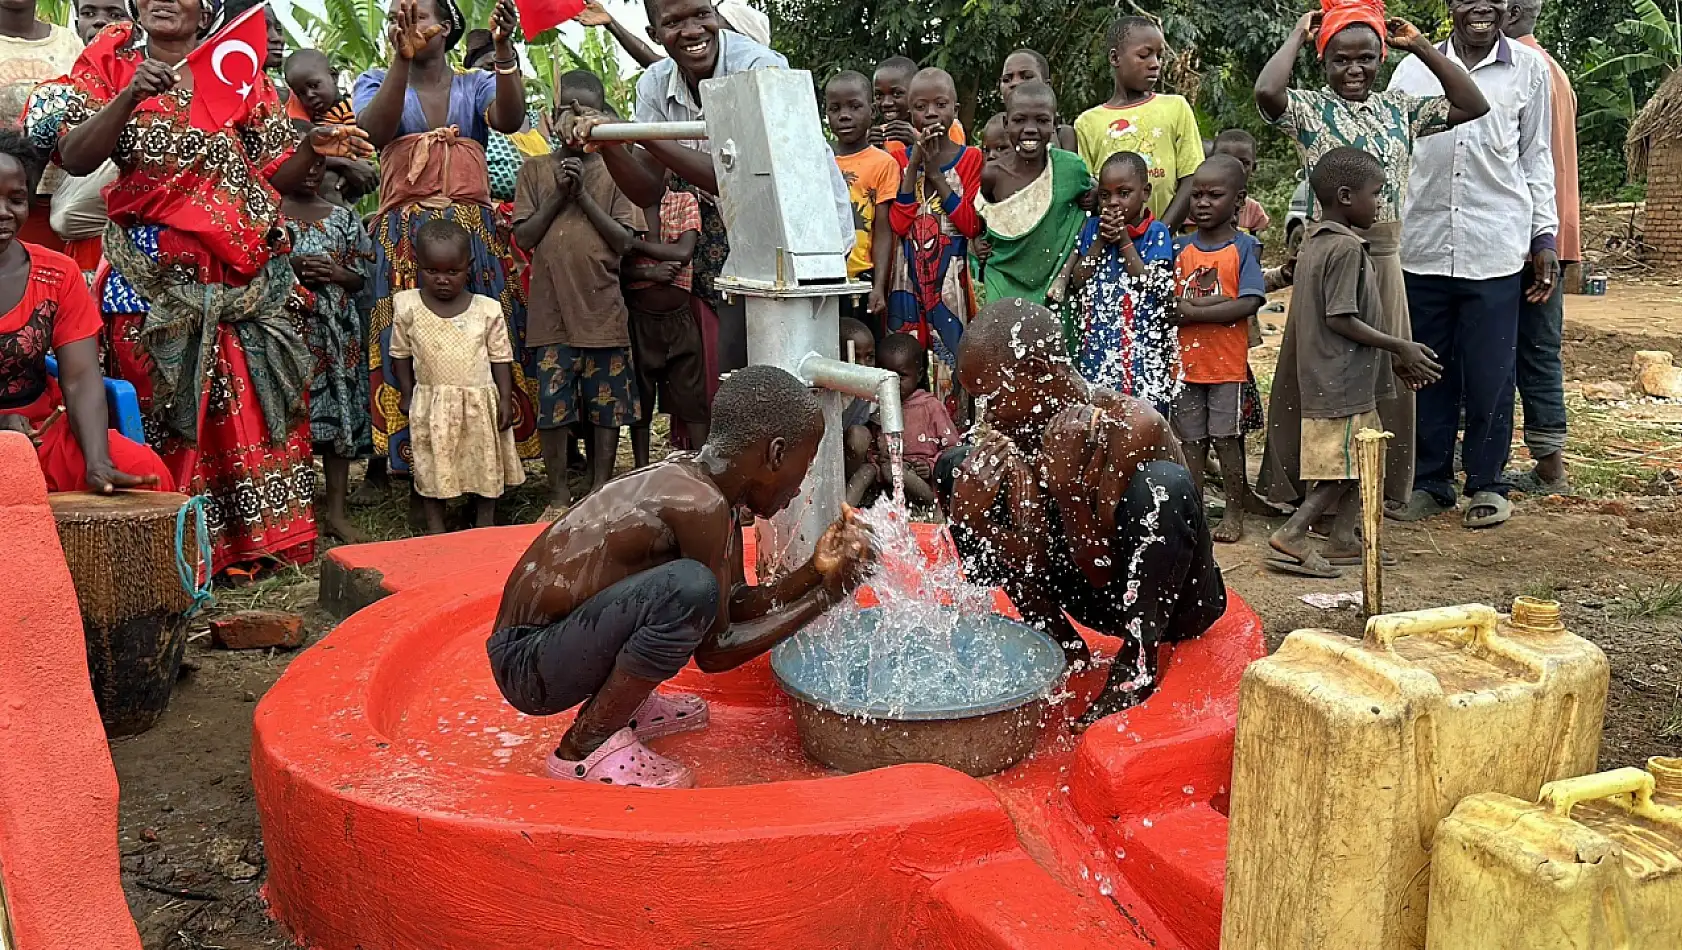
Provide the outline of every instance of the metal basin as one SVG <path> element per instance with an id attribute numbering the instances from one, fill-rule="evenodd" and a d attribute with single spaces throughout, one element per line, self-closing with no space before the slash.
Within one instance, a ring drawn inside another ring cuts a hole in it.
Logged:
<path id="1" fill-rule="evenodd" d="M 854 772 L 910 762 L 936 763 L 980 777 L 1006 769 L 1032 752 L 1042 731 L 1049 692 L 1065 668 L 1062 650 L 1042 632 L 994 613 L 958 617 L 940 655 L 894 656 L 877 630 L 883 613 L 870 608 L 842 621 L 839 630 L 802 634 L 776 647 L 770 661 L 779 686 L 794 699 L 793 712 L 805 753 L 838 771 Z M 884 691 L 880 686 L 909 665 L 945 674 L 929 679 L 925 692 L 907 691 L 903 682 Z M 911 641 L 921 648 L 929 642 L 915 635 Z"/>

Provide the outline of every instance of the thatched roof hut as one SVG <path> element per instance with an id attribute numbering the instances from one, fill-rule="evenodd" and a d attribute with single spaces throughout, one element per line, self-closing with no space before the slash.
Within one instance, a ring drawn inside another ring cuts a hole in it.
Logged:
<path id="1" fill-rule="evenodd" d="M 1645 176 L 1648 184 L 1643 240 L 1657 249 L 1659 260 L 1682 264 L 1682 69 L 1672 73 L 1632 123 L 1626 139 L 1626 155 L 1630 176 L 1635 179 Z"/>

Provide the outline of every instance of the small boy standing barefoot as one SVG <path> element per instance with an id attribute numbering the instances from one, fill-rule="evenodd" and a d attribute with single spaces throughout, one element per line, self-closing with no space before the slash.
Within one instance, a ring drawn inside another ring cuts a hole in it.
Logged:
<path id="1" fill-rule="evenodd" d="M 1273 513 L 1247 484 L 1242 426 L 1242 389 L 1248 377 L 1249 321 L 1265 301 L 1265 281 L 1260 262 L 1260 242 L 1235 228 L 1236 210 L 1246 197 L 1244 166 L 1229 156 L 1213 155 L 1196 171 L 1189 187 L 1191 219 L 1197 231 L 1178 240 L 1176 260 L 1180 357 L 1184 384 L 1172 410 L 1171 421 L 1196 485 L 1202 490 L 1207 453 L 1212 443 L 1219 460 L 1227 503 L 1225 513 L 1212 534 L 1216 542 L 1231 543 L 1241 539 L 1245 513 Z"/>
<path id="2" fill-rule="evenodd" d="M 1337 564 L 1360 564 L 1360 545 L 1355 532 L 1359 511 L 1354 436 L 1364 428 L 1383 429 L 1376 408 L 1379 401 L 1394 396 L 1392 370 L 1413 388 L 1436 381 L 1442 370 L 1429 348 L 1376 330 L 1383 322 L 1383 305 L 1366 241 L 1356 235 L 1374 223 L 1386 177 L 1378 160 L 1364 151 L 1342 146 L 1325 154 L 1314 168 L 1310 181 L 1322 211 L 1322 220 L 1309 226 L 1299 254 L 1289 321 L 1297 336 L 1297 373 L 1302 395 L 1300 478 L 1311 485 L 1302 507 L 1270 538 L 1270 544 L 1282 557 L 1270 559 L 1267 565 L 1282 572 L 1313 577 L 1338 577 Z M 1328 545 L 1322 553 L 1309 546 L 1307 531 L 1323 515 L 1336 512 Z"/>

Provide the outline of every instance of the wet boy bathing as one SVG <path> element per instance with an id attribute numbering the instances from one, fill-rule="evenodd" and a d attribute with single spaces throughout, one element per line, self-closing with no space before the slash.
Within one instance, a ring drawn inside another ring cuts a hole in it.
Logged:
<path id="1" fill-rule="evenodd" d="M 1105 688 L 1079 721 L 1080 728 L 1143 701 L 1156 687 L 1158 645 L 1201 635 L 1225 610 L 1225 590 L 1199 496 L 1163 418 L 1144 402 L 1084 382 L 1067 357 L 1060 321 L 1043 307 L 1003 300 L 984 309 L 970 326 L 960 352 L 958 376 L 965 389 L 987 399 L 987 420 L 993 428 L 972 450 L 960 447 L 942 456 L 935 479 L 947 499 L 953 536 L 972 579 L 1001 584 L 1026 619 L 1061 643 L 1071 665 L 1088 661 L 1090 652 L 1067 618 L 1123 640 Z"/>
<path id="2" fill-rule="evenodd" d="M 729 670 L 771 649 L 831 607 L 846 600 L 871 556 L 866 535 L 843 516 L 822 538 L 811 561 L 771 584 L 746 586 L 736 510 L 741 505 L 760 516 L 771 516 L 795 498 L 825 428 L 819 403 L 806 386 L 781 369 L 753 365 L 728 376 L 716 395 L 710 441 L 699 450 L 620 477 L 579 503 L 535 541 L 511 572 L 487 647 L 495 680 L 512 706 L 529 715 L 547 717 L 583 705 L 548 764 L 552 777 L 594 783 L 676 788 L 695 784 L 691 770 L 647 749 L 644 740 L 703 727 L 708 707 L 696 696 L 657 693 L 656 686 L 676 674 L 692 657 L 708 673 Z"/>

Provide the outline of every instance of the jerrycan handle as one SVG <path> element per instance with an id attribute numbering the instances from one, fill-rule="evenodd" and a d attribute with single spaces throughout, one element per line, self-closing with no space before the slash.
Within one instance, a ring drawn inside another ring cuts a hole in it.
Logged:
<path id="1" fill-rule="evenodd" d="M 1493 608 L 1485 605 L 1467 605 L 1433 608 L 1417 611 L 1381 615 L 1367 620 L 1363 640 L 1368 646 L 1390 650 L 1398 637 L 1425 635 L 1467 629 L 1471 630 L 1473 646 L 1485 646 L 1495 631 L 1498 615 Z"/>
<path id="2" fill-rule="evenodd" d="M 1568 819 L 1574 806 L 1582 802 L 1609 798 L 1626 794 L 1633 795 L 1634 812 L 1645 813 L 1653 809 L 1652 797 L 1655 786 L 1654 777 L 1646 771 L 1636 767 L 1626 767 L 1606 772 L 1554 781 L 1546 784 L 1540 790 L 1539 803 L 1547 806 L 1559 818 Z"/>

